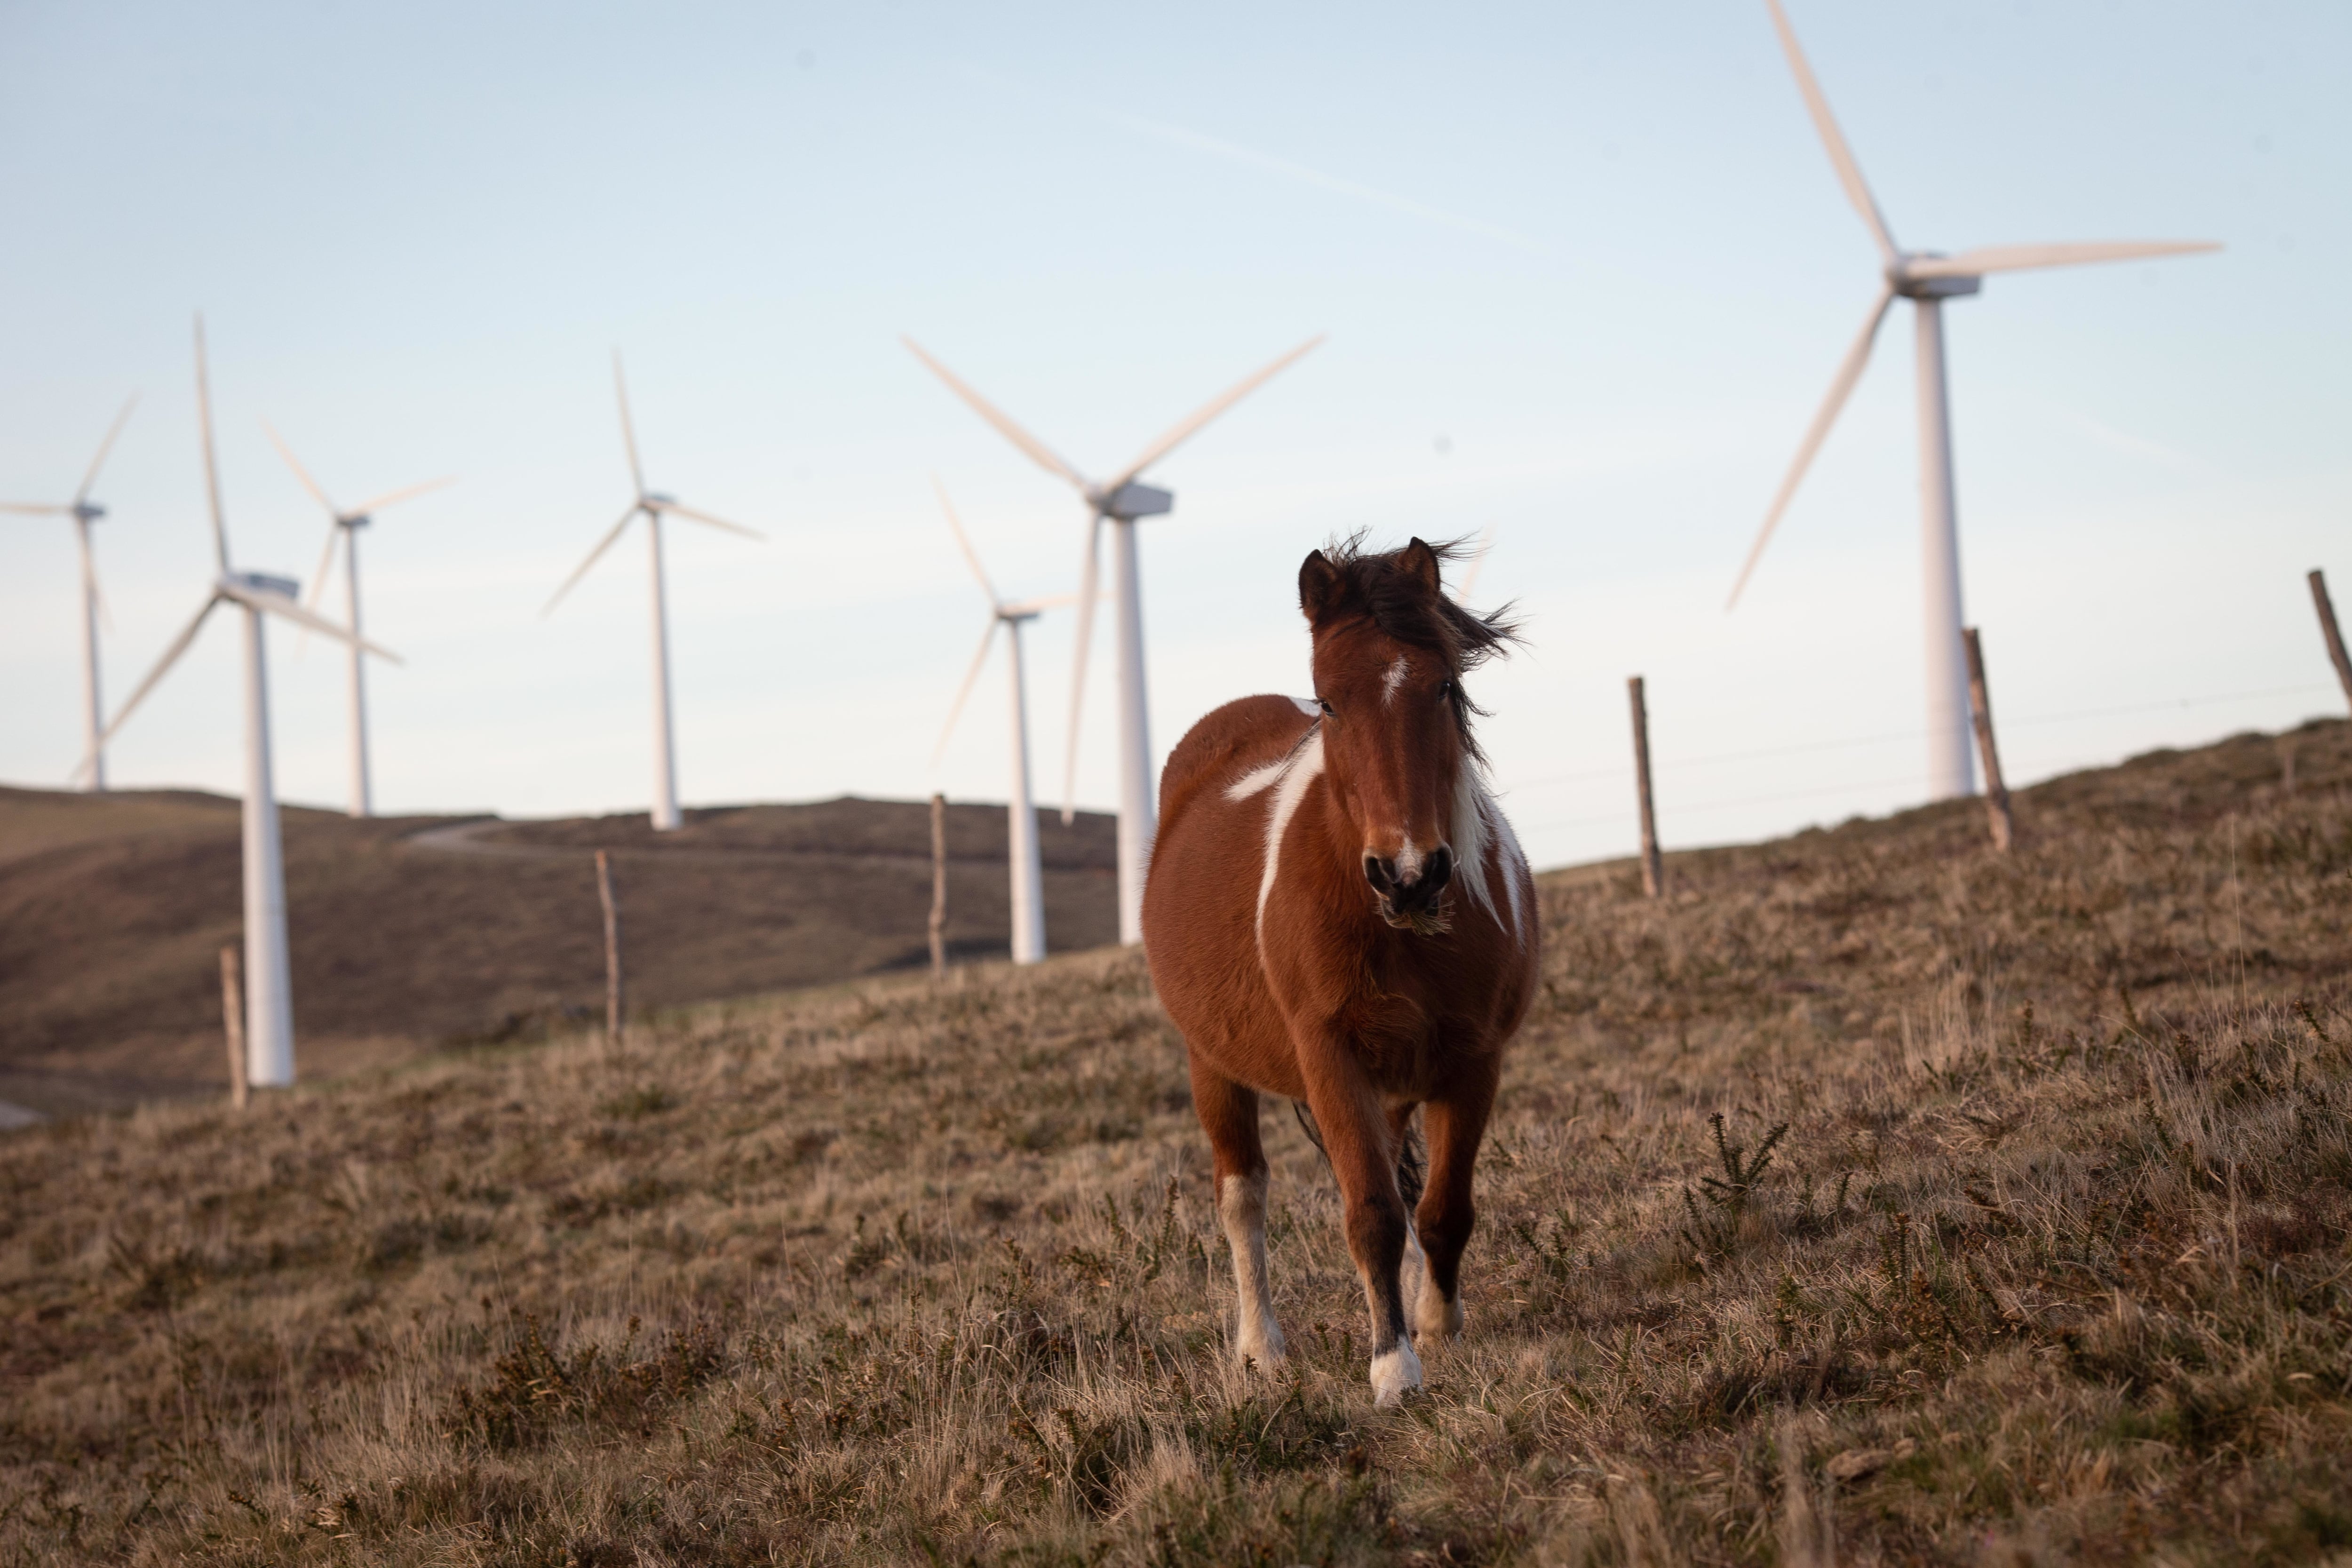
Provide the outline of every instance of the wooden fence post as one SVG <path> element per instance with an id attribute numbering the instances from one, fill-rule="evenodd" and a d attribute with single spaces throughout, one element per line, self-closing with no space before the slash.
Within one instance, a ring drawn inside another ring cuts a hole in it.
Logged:
<path id="1" fill-rule="evenodd" d="M 241 1110 L 247 1107 L 249 1096 L 248 1069 L 246 1046 L 241 952 L 238 943 L 224 944 L 219 953 L 225 1027 L 233 1107 Z"/>
<path id="2" fill-rule="evenodd" d="M 1964 631 L 1970 704 L 1975 734 L 1986 777 L 1985 797 L 1992 840 L 1998 853 L 2009 853 L 2013 844 L 2013 818 L 2011 802 L 2001 773 L 1990 709 L 1989 689 L 1978 629 L 1971 626 Z"/>
<path id="3" fill-rule="evenodd" d="M 2347 702 L 2352 702 L 2352 657 L 2347 657 L 2347 647 L 2320 569 L 2313 569 L 2307 576 L 2328 652 L 2345 692 Z"/>
<path id="4" fill-rule="evenodd" d="M 1629 678 L 1640 815 L 1642 871 L 1645 896 L 1655 900 L 1663 895 L 1663 861 L 1655 829 L 1643 677 Z"/>
<path id="5" fill-rule="evenodd" d="M 608 852 L 599 848 L 594 855 L 604 921 L 607 984 L 606 988 L 607 1041 L 614 1046 L 619 1044 L 623 1035 L 625 1010 L 625 994 L 621 944 L 621 921 Z"/>
<path id="6" fill-rule="evenodd" d="M 947 876 L 943 794 L 934 793 L 930 800 L 930 825 L 933 876 L 931 906 L 929 918 L 928 930 L 931 973 L 935 981 L 943 978 L 946 971 L 944 940 L 947 902 Z"/>

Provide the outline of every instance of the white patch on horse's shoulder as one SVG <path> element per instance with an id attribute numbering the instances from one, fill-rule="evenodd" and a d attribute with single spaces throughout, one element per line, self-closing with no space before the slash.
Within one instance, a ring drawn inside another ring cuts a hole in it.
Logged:
<path id="1" fill-rule="evenodd" d="M 1498 833 L 1505 852 L 1500 868 L 1507 885 L 1515 937 L 1520 932 L 1523 919 L 1521 873 L 1529 871 L 1528 864 L 1508 820 L 1490 795 L 1484 803 Z"/>
<path id="2" fill-rule="evenodd" d="M 1457 867 L 1471 900 L 1493 917 L 1496 912 L 1488 879 L 1488 854 L 1491 839 L 1487 813 L 1490 804 L 1486 787 L 1475 763 L 1465 757 L 1458 769 L 1454 795 L 1451 838 Z M 1514 936 L 1517 923 L 1516 896 L 1514 892 Z"/>
<path id="3" fill-rule="evenodd" d="M 1383 691 L 1383 700 L 1385 704 L 1392 701 L 1395 694 L 1411 673 L 1408 657 L 1400 655 L 1388 668 L 1384 676 Z"/>
<path id="4" fill-rule="evenodd" d="M 1423 1370 L 1420 1361 L 1409 1342 L 1400 1337 L 1390 1350 L 1373 1358 L 1370 1364 L 1370 1378 L 1375 1393 L 1375 1406 L 1386 1408 L 1400 1405 L 1406 1392 L 1423 1387 Z"/>
<path id="5" fill-rule="evenodd" d="M 1290 758 L 1286 755 L 1246 773 L 1226 788 L 1225 796 L 1229 801 L 1239 802 L 1262 792 L 1272 785 L 1280 778 L 1289 763 Z"/>
<path id="6" fill-rule="evenodd" d="M 1317 700 L 1293 697 L 1289 699 L 1298 709 L 1301 713 L 1311 718 L 1318 716 L 1320 712 L 1320 705 Z"/>
<path id="7" fill-rule="evenodd" d="M 1283 772 L 1266 825 L 1262 873 L 1256 910 L 1256 928 L 1259 945 L 1263 952 L 1263 918 L 1276 879 L 1284 834 L 1309 784 L 1324 772 L 1325 757 L 1320 726 L 1310 731 L 1304 743 L 1283 762 Z"/>

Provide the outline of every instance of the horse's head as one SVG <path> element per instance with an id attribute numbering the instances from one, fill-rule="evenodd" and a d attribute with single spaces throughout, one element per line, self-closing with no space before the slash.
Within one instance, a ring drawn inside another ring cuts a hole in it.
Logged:
<path id="1" fill-rule="evenodd" d="M 1446 929 L 1441 900 L 1455 869 L 1454 824 L 1481 758 L 1471 728 L 1478 710 L 1462 689 L 1462 676 L 1514 637 L 1503 615 L 1480 617 L 1444 595 L 1441 568 L 1457 547 L 1414 539 L 1403 550 L 1365 554 L 1359 535 L 1307 555 L 1299 574 L 1301 605 L 1312 629 L 1314 689 L 1320 706 L 1325 768 L 1335 797 L 1360 839 L 1361 871 L 1387 923 L 1427 934 Z"/>

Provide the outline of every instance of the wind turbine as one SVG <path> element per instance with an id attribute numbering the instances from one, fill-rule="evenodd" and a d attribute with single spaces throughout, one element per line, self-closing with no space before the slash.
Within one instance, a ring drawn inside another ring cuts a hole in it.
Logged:
<path id="1" fill-rule="evenodd" d="M 361 634 L 362 625 L 356 549 L 358 531 L 371 523 L 374 510 L 451 483 L 451 479 L 442 478 L 390 491 L 348 510 L 338 509 L 302 466 L 281 437 L 265 420 L 262 426 L 275 447 L 306 489 L 330 515 L 331 526 L 309 595 L 309 605 L 315 609 L 332 574 L 336 544 L 342 543 L 345 565 L 347 626 L 354 637 Z M 352 789 L 349 814 L 356 819 L 373 816 L 366 721 L 363 656 L 356 641 L 348 647 L 349 736 Z"/>
<path id="2" fill-rule="evenodd" d="M 665 583 L 661 525 L 664 515 L 674 515 L 764 542 L 764 534 L 686 506 L 666 494 L 646 489 L 635 441 L 620 355 L 615 349 L 614 364 L 622 429 L 635 493 L 632 504 L 544 606 L 542 615 L 548 615 L 640 513 L 646 518 L 649 547 L 652 619 L 655 771 L 651 826 L 657 831 L 675 830 L 682 826 L 676 784 L 674 736 L 671 716 Z"/>
<path id="3" fill-rule="evenodd" d="M 1912 301 L 1915 313 L 1921 475 L 1927 695 L 1930 784 L 1933 798 L 1970 795 L 1975 788 L 1961 626 L 1961 591 L 1941 305 L 1948 299 L 1977 294 L 1986 274 L 2219 250 L 2216 242 L 2126 241 L 1992 246 L 1947 254 L 1898 249 L 1778 0 L 1767 0 L 1784 52 L 1844 191 L 1870 231 L 1882 257 L 1882 281 L 1863 324 L 1802 440 L 1732 591 L 1727 609 L 1737 601 L 1802 478 L 1867 363 L 1878 328 L 1898 295 Z"/>
<path id="4" fill-rule="evenodd" d="M 84 630 L 82 652 L 86 768 L 85 789 L 91 793 L 105 792 L 104 760 L 100 742 L 103 723 L 99 666 L 99 622 L 102 607 L 94 565 L 89 524 L 106 516 L 106 510 L 88 499 L 104 461 L 137 402 L 136 393 L 126 403 L 103 440 L 73 500 L 63 504 L 0 502 L 0 511 L 34 515 L 68 515 L 75 519 L 80 558 Z"/>
<path id="5" fill-rule="evenodd" d="M 1008 633 L 1012 767 L 1008 820 L 1012 959 L 1017 964 L 1035 963 L 1046 954 L 1040 847 L 1030 776 L 1022 627 L 1045 610 L 1071 603 L 1071 595 L 1014 603 L 1002 599 L 993 588 L 944 489 L 935 476 L 933 484 L 961 552 L 990 602 L 990 620 L 943 728 L 931 761 L 935 766 L 942 756 L 964 705 L 977 681 L 1000 627 Z"/>
<path id="6" fill-rule="evenodd" d="M 294 580 L 235 570 L 230 565 L 214 449 L 202 316 L 195 327 L 197 402 L 217 572 L 205 602 L 135 690 L 84 760 L 82 772 L 92 768 L 100 751 L 193 643 L 213 610 L 226 602 L 244 610 L 244 725 L 246 764 L 242 829 L 243 892 L 248 1082 L 260 1086 L 286 1086 L 294 1082 L 294 1038 L 281 843 L 272 771 L 264 635 L 265 616 L 273 615 L 394 661 L 399 658 L 301 606 Z"/>
<path id="7" fill-rule="evenodd" d="M 1156 827 L 1139 596 L 1139 574 L 1134 523 L 1141 518 L 1164 514 L 1172 510 L 1172 493 L 1136 482 L 1141 473 L 1199 429 L 1324 341 L 1319 333 L 1254 373 L 1165 431 L 1113 479 L 1100 482 L 1090 480 L 986 401 L 910 339 L 901 340 L 949 388 L 1040 467 L 1075 486 L 1087 503 L 1089 515 L 1081 576 L 1065 786 L 1064 821 L 1074 816 L 1079 720 L 1097 589 L 1099 533 L 1106 520 L 1112 525 L 1112 573 L 1118 610 L 1117 669 L 1118 682 L 1120 796 L 1118 829 L 1118 865 L 1120 940 L 1130 946 L 1141 941 L 1140 910 L 1145 874 Z"/>

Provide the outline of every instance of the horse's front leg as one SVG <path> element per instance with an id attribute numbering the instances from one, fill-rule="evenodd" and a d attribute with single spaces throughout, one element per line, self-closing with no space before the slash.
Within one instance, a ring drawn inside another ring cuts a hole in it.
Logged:
<path id="1" fill-rule="evenodd" d="M 1414 1312 L 1414 1329 L 1424 1340 L 1451 1338 L 1460 1332 L 1465 1320 L 1460 1297 L 1460 1262 L 1475 1221 L 1472 1188 L 1475 1163 L 1496 1093 L 1497 1073 L 1491 1064 L 1424 1105 L 1428 1152 L 1428 1180 L 1417 1211 L 1417 1229 L 1426 1254 L 1426 1265 Z"/>
<path id="2" fill-rule="evenodd" d="M 1194 1050 L 1188 1052 L 1195 1110 L 1212 1147 L 1217 1211 L 1233 1256 L 1238 1308 L 1234 1350 L 1237 1359 L 1267 1370 L 1285 1359 L 1285 1340 L 1274 1311 L 1267 1275 L 1265 1231 L 1269 1177 L 1260 1136 L 1257 1091 L 1225 1076 Z"/>
<path id="3" fill-rule="evenodd" d="M 1366 1295 L 1371 1326 L 1370 1379 L 1379 1406 L 1392 1406 L 1423 1383 L 1422 1367 L 1410 1341 L 1399 1276 L 1410 1233 L 1406 1211 L 1396 1184 L 1395 1160 L 1388 1118 L 1350 1048 L 1342 1041 L 1325 1040 L 1301 1051 L 1310 1108 L 1322 1132 L 1327 1153 L 1342 1194 L 1347 1239 Z"/>

